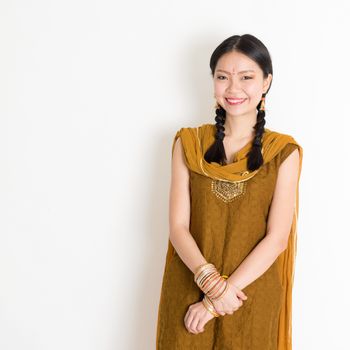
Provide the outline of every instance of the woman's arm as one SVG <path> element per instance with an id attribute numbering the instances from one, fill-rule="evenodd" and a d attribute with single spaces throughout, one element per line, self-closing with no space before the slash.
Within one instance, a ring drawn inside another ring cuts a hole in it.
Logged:
<path id="1" fill-rule="evenodd" d="M 293 218 L 295 208 L 297 181 L 298 183 L 299 159 L 299 151 L 296 149 L 282 162 L 279 168 L 277 181 L 269 213 L 267 225 L 267 231 L 266 235 L 230 276 L 227 281 L 237 286 L 238 288 L 243 289 L 263 274 L 273 263 L 283 251 L 287 248 L 288 240 Z"/>
<path id="2" fill-rule="evenodd" d="M 180 137 L 175 142 L 172 160 L 170 195 L 169 202 L 169 238 L 177 253 L 182 260 L 193 273 L 195 272 L 198 266 L 207 262 L 200 251 L 194 239 L 189 230 L 190 216 L 190 192 L 189 171 L 186 165 L 184 157 L 182 144 Z"/>

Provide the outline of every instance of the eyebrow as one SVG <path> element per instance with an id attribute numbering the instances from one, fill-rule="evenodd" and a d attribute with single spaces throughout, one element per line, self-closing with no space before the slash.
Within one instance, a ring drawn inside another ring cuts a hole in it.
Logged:
<path id="1" fill-rule="evenodd" d="M 254 70 L 250 69 L 248 70 L 244 70 L 239 72 L 239 73 L 252 72 L 256 72 Z M 223 73 L 232 74 L 230 72 L 220 69 L 218 69 L 217 72 L 225 72 Z"/>

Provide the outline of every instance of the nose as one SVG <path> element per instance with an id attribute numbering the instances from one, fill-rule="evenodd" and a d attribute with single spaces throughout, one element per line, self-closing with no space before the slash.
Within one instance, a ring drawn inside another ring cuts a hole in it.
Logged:
<path id="1" fill-rule="evenodd" d="M 241 89 L 241 83 L 239 77 L 235 76 L 232 76 L 228 81 L 227 91 L 229 92 L 240 91 Z"/>

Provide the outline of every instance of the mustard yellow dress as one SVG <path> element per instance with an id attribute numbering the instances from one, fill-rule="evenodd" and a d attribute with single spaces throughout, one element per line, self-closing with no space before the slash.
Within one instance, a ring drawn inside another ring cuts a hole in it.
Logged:
<path id="1" fill-rule="evenodd" d="M 169 249 L 165 266 L 158 312 L 157 334 L 156 345 L 158 350 L 210 350 L 278 350 L 278 325 L 283 292 L 282 283 L 276 260 L 265 273 L 243 289 L 248 298 L 234 314 L 211 319 L 205 326 L 205 331 L 197 335 L 188 332 L 184 324 L 184 318 L 189 306 L 201 300 L 204 295 L 194 281 L 192 272 L 183 262 L 173 248 L 170 256 Z M 191 204 L 190 231 L 207 262 L 213 263 L 221 274 L 230 275 L 265 236 L 268 216 L 276 182 L 279 166 L 288 155 L 299 146 L 294 143 L 286 143 L 282 150 L 267 163 L 263 165 L 255 176 L 241 184 L 239 188 L 227 183 L 190 170 L 190 192 Z M 201 140 L 204 153 L 214 139 L 215 124 L 204 124 L 199 128 L 210 128 L 212 137 Z M 236 153 L 234 162 L 246 156 L 253 142 L 251 142 Z M 180 136 L 178 131 L 173 142 Z"/>

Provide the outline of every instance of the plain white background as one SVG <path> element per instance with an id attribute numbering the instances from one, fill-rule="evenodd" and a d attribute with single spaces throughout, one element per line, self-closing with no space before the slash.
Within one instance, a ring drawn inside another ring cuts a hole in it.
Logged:
<path id="1" fill-rule="evenodd" d="M 349 142 L 349 18 L 350 6 L 348 1 L 246 1 L 194 2 L 134 1 L 129 2 L 64 0 L 4 1 L 0 5 L 0 285 L 0 349 L 5 350 L 142 350 L 154 349 L 158 304 L 168 238 L 168 198 L 170 179 L 171 144 L 176 131 L 180 128 L 214 121 L 214 101 L 209 65 L 210 55 L 219 43 L 231 35 L 250 33 L 262 40 L 271 53 L 274 71 L 273 83 L 266 100 L 266 127 L 292 135 L 305 149 L 300 184 L 300 208 L 298 228 L 298 246 L 293 299 L 293 341 L 295 350 L 348 349 L 349 285 Z"/>

